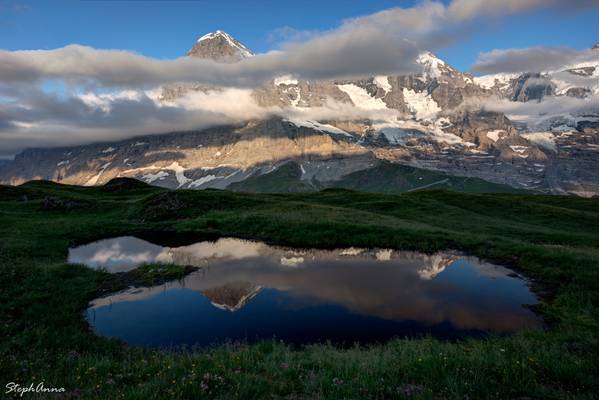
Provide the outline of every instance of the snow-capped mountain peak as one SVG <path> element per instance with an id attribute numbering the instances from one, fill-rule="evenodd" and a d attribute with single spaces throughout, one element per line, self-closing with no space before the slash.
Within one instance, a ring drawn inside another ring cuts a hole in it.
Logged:
<path id="1" fill-rule="evenodd" d="M 214 32 L 210 32 L 200 37 L 197 41 L 198 42 L 203 42 L 201 41 L 212 39 L 216 37 L 222 35 L 222 36 L 229 35 L 225 32 L 220 30 L 218 30 Z"/>
<path id="2" fill-rule="evenodd" d="M 197 39 L 196 43 L 193 47 L 187 54 L 189 57 L 209 58 L 219 62 L 236 62 L 254 55 L 246 46 L 226 32 L 218 30 L 206 34 Z"/>
<path id="3" fill-rule="evenodd" d="M 452 66 L 429 51 L 421 52 L 415 62 L 422 67 L 421 77 L 426 83 L 436 79 L 442 81 L 453 80 L 457 79 L 459 81 L 472 83 L 472 78 L 464 74 L 452 67 Z"/>
<path id="4" fill-rule="evenodd" d="M 437 78 L 442 75 L 444 69 L 446 69 L 446 63 L 442 60 L 437 57 L 432 53 L 427 51 L 420 54 L 416 60 L 417 63 L 423 66 L 424 70 L 424 77 Z"/>
<path id="5" fill-rule="evenodd" d="M 429 51 L 421 52 L 417 59 L 417 62 L 422 65 L 446 65 L 445 61 L 442 60 Z"/>

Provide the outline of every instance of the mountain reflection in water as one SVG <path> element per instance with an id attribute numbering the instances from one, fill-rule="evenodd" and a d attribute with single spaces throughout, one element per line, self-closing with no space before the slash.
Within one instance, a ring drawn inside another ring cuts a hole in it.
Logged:
<path id="1" fill-rule="evenodd" d="M 231 340 L 253 340 L 276 338 L 295 343 L 331 340 L 337 342 L 368 342 L 385 340 L 394 336 L 418 336 L 427 334 L 450 339 L 487 333 L 508 334 L 522 329 L 540 327 L 541 320 L 522 304 L 537 303 L 525 282 L 513 275 L 508 269 L 454 253 L 425 254 L 383 249 L 359 249 L 355 248 L 332 250 L 292 249 L 230 238 L 175 248 L 163 248 L 135 238 L 127 237 L 103 241 L 71 250 L 69 260 L 96 267 L 107 266 L 119 270 L 130 268 L 140 262 L 171 262 L 203 267 L 182 280 L 154 287 L 134 288 L 92 301 L 86 315 L 97 333 L 123 339 L 132 344 L 155 346 L 186 344 L 203 345 Z"/>

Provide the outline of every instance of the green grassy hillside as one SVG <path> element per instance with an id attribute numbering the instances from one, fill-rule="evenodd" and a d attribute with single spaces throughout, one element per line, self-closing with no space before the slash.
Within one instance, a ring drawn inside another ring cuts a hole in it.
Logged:
<path id="1" fill-rule="evenodd" d="M 227 189 L 235 191 L 261 193 L 287 193 L 308 192 L 318 190 L 318 186 L 314 186 L 311 182 L 301 180 L 302 172 L 299 165 L 295 162 L 289 162 L 282 165 L 273 171 L 259 175 L 253 175 L 246 179 L 240 182 L 232 183 Z"/>
<path id="2" fill-rule="evenodd" d="M 524 191 L 509 186 L 491 182 L 478 178 L 453 176 L 438 172 L 391 163 L 384 162 L 372 168 L 348 174 L 339 181 L 331 182 L 328 186 L 333 187 L 383 193 L 396 193 L 424 189 L 445 189 L 469 193 L 523 193 Z"/>
<path id="3" fill-rule="evenodd" d="M 520 194 L 472 194 L 441 190 L 424 190 L 400 194 L 377 194 L 335 189 L 314 193 L 282 194 L 254 194 L 215 190 L 197 191 L 171 191 L 124 179 L 99 188 L 72 187 L 46 182 L 32 182 L 20 187 L 0 187 L 0 381 L 27 385 L 43 381 L 46 387 L 65 387 L 65 398 L 104 399 L 257 399 L 393 399 L 398 398 L 593 399 L 599 389 L 599 200 Z M 136 284 L 150 284 L 182 276 L 189 270 L 179 266 L 146 266 L 130 273 L 113 275 L 65 263 L 69 247 L 101 238 L 123 235 L 168 238 L 185 237 L 197 240 L 226 236 L 258 239 L 279 244 L 316 247 L 376 246 L 432 252 L 444 249 L 455 249 L 512 267 L 528 277 L 543 300 L 537 309 L 546 319 L 548 330 L 523 332 L 511 337 L 494 337 L 447 343 L 429 338 L 409 340 L 399 338 L 383 344 L 343 349 L 320 343 L 297 350 L 275 341 L 251 345 L 239 344 L 182 352 L 131 348 L 118 341 L 97 337 L 90 332 L 81 313 L 92 298 Z M 52 396 L 26 394 L 22 398 L 48 398 Z"/>
<path id="4" fill-rule="evenodd" d="M 382 162 L 371 168 L 351 173 L 337 181 L 321 182 L 314 180 L 310 181 L 301 179 L 302 173 L 300 166 L 294 161 L 283 164 L 275 170 L 265 174 L 252 176 L 243 181 L 231 184 L 228 189 L 242 192 L 265 193 L 279 193 L 312 192 L 327 188 L 342 188 L 369 192 L 384 193 L 397 193 L 425 189 L 445 189 L 469 193 L 522 193 L 526 191 L 476 178 L 455 176 L 449 175 L 439 172 L 386 162 Z"/>

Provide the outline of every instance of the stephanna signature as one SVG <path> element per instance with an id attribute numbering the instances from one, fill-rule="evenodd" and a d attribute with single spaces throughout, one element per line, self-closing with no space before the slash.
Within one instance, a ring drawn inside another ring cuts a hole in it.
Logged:
<path id="1" fill-rule="evenodd" d="M 65 393 L 65 387 L 56 388 L 58 387 L 46 387 L 43 381 L 37 384 L 32 383 L 28 386 L 24 386 L 18 383 L 14 382 L 10 382 L 6 385 L 6 389 L 5 394 L 11 394 L 18 395 L 22 398 L 25 393 Z"/>

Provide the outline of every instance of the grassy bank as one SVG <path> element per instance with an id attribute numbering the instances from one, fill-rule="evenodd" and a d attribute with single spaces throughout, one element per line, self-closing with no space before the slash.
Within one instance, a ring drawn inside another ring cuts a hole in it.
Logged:
<path id="1" fill-rule="evenodd" d="M 0 186 L 0 383 L 17 382 L 25 386 L 43 381 L 46 387 L 65 387 L 64 398 L 133 399 L 197 398 L 378 399 L 405 398 L 594 398 L 599 389 L 599 201 L 578 198 L 503 194 L 466 194 L 444 191 L 424 191 L 395 195 L 371 194 L 332 189 L 317 193 L 277 195 L 232 193 L 224 191 L 169 191 L 121 180 L 100 188 L 78 188 L 37 181 L 17 188 Z M 130 234 L 151 237 L 166 231 L 161 237 L 215 238 L 222 235 L 259 239 L 279 244 L 317 247 L 370 246 L 427 251 L 457 249 L 497 262 L 508 264 L 533 280 L 544 301 L 538 308 L 550 325 L 546 332 L 524 332 L 512 337 L 447 343 L 431 339 L 397 340 L 381 345 L 340 349 L 325 345 L 312 345 L 298 352 L 273 341 L 248 346 L 239 344 L 180 353 L 129 348 L 118 341 L 96 337 L 88 331 L 82 312 L 91 298 L 136 283 L 150 283 L 183 275 L 187 271 L 181 267 L 147 268 L 117 276 L 65 264 L 68 247 L 100 238 Z M 25 394 L 22 398 L 35 398 L 35 394 Z"/>

